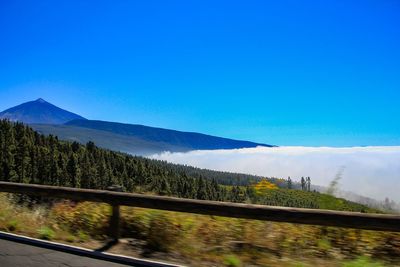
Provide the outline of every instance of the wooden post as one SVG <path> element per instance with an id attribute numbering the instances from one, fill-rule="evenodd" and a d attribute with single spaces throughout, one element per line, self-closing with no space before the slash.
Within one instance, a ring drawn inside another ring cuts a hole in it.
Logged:
<path id="1" fill-rule="evenodd" d="M 117 204 L 111 204 L 112 210 L 112 214 L 110 218 L 109 227 L 109 235 L 114 242 L 118 242 L 118 240 L 120 236 L 120 206 Z M 122 187 L 118 186 L 111 186 L 107 188 L 107 190 L 117 192 L 122 192 Z"/>

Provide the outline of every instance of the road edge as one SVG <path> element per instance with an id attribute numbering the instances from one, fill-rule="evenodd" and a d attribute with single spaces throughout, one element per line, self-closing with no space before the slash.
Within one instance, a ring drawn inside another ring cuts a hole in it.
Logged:
<path id="1" fill-rule="evenodd" d="M 34 238 L 11 233 L 0 231 L 0 238 L 5 240 L 24 244 L 43 248 L 57 251 L 76 255 L 106 261 L 127 265 L 131 266 L 144 267 L 185 267 L 182 265 L 178 265 L 159 261 L 147 260 L 128 256 L 98 251 L 80 247 L 65 244 L 49 241 Z"/>

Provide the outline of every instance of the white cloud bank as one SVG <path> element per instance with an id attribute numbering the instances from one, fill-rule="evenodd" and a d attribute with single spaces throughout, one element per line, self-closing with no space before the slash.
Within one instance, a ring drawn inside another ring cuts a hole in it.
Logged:
<path id="1" fill-rule="evenodd" d="M 227 150 L 199 150 L 182 153 L 174 153 L 166 152 L 161 154 L 153 155 L 152 158 L 209 169 L 253 174 L 262 176 L 287 178 L 289 176 L 296 179 L 302 176 L 310 176 L 313 184 L 327 186 L 341 167 L 344 166 L 344 170 L 340 184 L 340 189 L 347 190 L 382 201 L 386 196 L 400 203 L 400 146 L 335 148 L 331 147 L 288 147 L 271 148 L 263 147 Z"/>

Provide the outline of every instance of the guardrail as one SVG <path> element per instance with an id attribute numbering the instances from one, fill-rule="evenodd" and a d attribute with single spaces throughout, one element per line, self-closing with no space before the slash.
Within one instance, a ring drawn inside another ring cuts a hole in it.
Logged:
<path id="1" fill-rule="evenodd" d="M 119 238 L 119 205 L 162 210 L 228 217 L 292 223 L 352 228 L 370 230 L 400 232 L 400 215 L 376 214 L 372 214 L 314 209 L 293 208 L 225 202 L 186 199 L 171 197 L 157 196 L 101 190 L 83 189 L 31 184 L 25 184 L 6 182 L 0 182 L 0 192 L 16 193 L 54 198 L 69 199 L 79 201 L 101 202 L 110 204 L 113 208 L 112 215 L 110 221 L 110 236 L 116 240 Z"/>

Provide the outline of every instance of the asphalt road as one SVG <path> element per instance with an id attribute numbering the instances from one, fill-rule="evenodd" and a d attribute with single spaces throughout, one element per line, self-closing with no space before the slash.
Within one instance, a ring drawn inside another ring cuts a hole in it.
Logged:
<path id="1" fill-rule="evenodd" d="M 93 266 L 100 267 L 117 267 L 128 266 L 90 258 L 52 250 L 19 243 L 0 239 L 0 267 L 48 267 L 52 266 L 75 267 Z"/>

